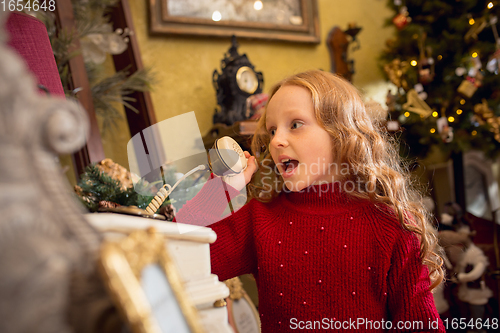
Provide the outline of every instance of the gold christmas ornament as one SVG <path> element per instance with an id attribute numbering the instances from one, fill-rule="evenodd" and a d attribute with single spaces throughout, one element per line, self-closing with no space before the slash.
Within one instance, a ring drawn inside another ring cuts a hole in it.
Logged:
<path id="1" fill-rule="evenodd" d="M 96 166 L 100 171 L 105 173 L 115 180 L 119 182 L 121 190 L 125 190 L 133 186 L 132 178 L 130 173 L 127 169 L 120 165 L 112 161 L 112 159 L 107 158 L 96 164 Z"/>
<path id="2" fill-rule="evenodd" d="M 435 74 L 435 63 L 432 57 L 432 48 L 429 46 L 425 47 L 425 41 L 428 35 L 424 32 L 418 37 L 418 45 L 420 53 L 420 58 L 418 62 L 418 66 L 419 82 L 422 84 L 427 84 L 433 81 Z"/>
<path id="3" fill-rule="evenodd" d="M 481 104 L 476 104 L 474 107 L 474 113 L 475 111 L 477 121 L 482 125 L 486 124 L 490 127 L 490 131 L 494 134 L 494 138 L 500 143 L 500 118 L 495 116 L 492 111 L 489 107 L 486 99 L 483 99 Z"/>
<path id="4" fill-rule="evenodd" d="M 406 73 L 410 67 L 409 63 L 405 61 L 401 61 L 400 59 L 394 59 L 393 61 L 385 65 L 384 66 L 384 70 L 387 74 L 391 82 L 395 84 L 398 88 L 402 87 L 406 92 L 408 89 L 408 84 L 405 77 Z"/>
<path id="5" fill-rule="evenodd" d="M 472 97 L 478 88 L 478 86 L 469 80 L 468 79 L 464 79 L 458 88 L 457 91 L 461 94 L 469 98 Z"/>
<path id="6" fill-rule="evenodd" d="M 403 109 L 416 113 L 420 115 L 424 118 L 425 118 L 429 117 L 432 113 L 433 111 L 425 101 L 421 99 L 417 92 L 413 89 L 411 89 L 407 94 L 407 102 L 403 105 Z"/>
<path id="7" fill-rule="evenodd" d="M 472 26 L 469 30 L 464 37 L 465 41 L 469 42 L 473 39 L 477 40 L 478 36 L 479 33 L 487 27 L 488 23 L 485 17 L 481 17 L 480 19 L 474 20 L 474 22 Z"/>

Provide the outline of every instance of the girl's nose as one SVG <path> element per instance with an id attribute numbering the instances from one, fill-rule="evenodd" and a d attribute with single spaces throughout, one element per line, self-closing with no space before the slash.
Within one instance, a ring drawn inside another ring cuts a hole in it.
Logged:
<path id="1" fill-rule="evenodd" d="M 276 131 L 276 133 L 272 139 L 270 144 L 276 148 L 284 148 L 288 146 L 288 142 L 285 134 L 279 131 Z"/>

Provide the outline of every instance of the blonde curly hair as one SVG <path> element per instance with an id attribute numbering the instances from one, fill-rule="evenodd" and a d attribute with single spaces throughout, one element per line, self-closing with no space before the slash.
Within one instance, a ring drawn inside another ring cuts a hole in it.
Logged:
<path id="1" fill-rule="evenodd" d="M 335 163 L 348 166 L 348 170 L 357 170 L 341 177 L 340 181 L 352 181 L 362 185 L 349 194 L 358 198 L 371 200 L 384 212 L 391 211 L 397 218 L 402 227 L 416 234 L 420 241 L 420 259 L 428 268 L 431 281 L 431 289 L 435 288 L 443 279 L 442 258 L 436 253 L 438 249 L 437 240 L 429 221 L 429 216 L 422 202 L 422 196 L 411 181 L 408 168 L 403 166 L 394 144 L 382 131 L 377 130 L 369 116 L 357 89 L 344 79 L 331 73 L 317 70 L 313 70 L 291 76 L 276 84 L 271 90 L 269 100 L 284 85 L 294 85 L 304 87 L 311 93 L 315 116 L 318 122 L 330 135 L 334 149 Z M 271 174 L 266 173 L 266 177 L 254 177 L 255 181 L 249 187 L 250 196 L 264 202 L 270 201 L 283 190 L 283 179 L 275 172 L 276 166 L 269 153 L 270 136 L 266 129 L 266 110 L 260 119 L 252 143 L 252 152 L 259 160 L 259 172 L 274 170 Z"/>

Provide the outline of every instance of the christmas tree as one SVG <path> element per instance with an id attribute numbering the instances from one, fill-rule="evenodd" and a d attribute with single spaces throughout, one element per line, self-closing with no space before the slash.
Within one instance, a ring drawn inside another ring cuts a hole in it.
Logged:
<path id="1" fill-rule="evenodd" d="M 397 87 L 396 91 L 388 92 L 387 103 L 389 114 L 387 128 L 390 132 L 397 133 L 401 140 L 401 155 L 422 158 L 428 154 L 432 146 L 438 146 L 445 154 L 465 152 L 471 149 L 482 150 L 487 156 L 494 157 L 500 150 L 500 104 L 500 41 L 496 27 L 500 10 L 500 1 L 470 0 L 389 0 L 388 6 L 395 11 L 394 16 L 388 19 L 388 24 L 396 26 L 397 33 L 395 39 L 387 40 L 387 47 L 381 57 L 381 63 L 388 77 Z"/>

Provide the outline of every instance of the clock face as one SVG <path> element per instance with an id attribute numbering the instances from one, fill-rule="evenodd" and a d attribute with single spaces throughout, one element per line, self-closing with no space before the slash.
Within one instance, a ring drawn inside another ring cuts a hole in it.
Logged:
<path id="1" fill-rule="evenodd" d="M 258 79 L 256 74 L 251 68 L 247 66 L 243 66 L 238 69 L 236 76 L 236 81 L 239 88 L 243 91 L 249 94 L 253 94 L 257 90 L 258 86 Z"/>

